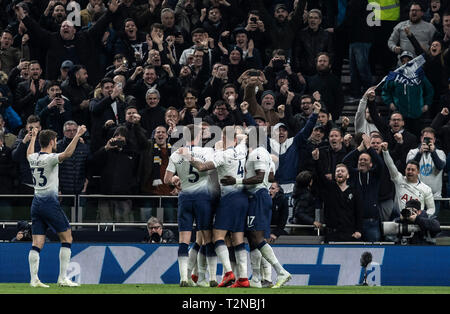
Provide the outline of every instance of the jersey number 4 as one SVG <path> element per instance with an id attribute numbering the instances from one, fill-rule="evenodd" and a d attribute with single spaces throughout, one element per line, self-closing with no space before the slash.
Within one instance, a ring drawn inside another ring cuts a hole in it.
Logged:
<path id="1" fill-rule="evenodd" d="M 36 168 L 38 169 L 32 168 L 32 176 L 33 184 L 35 187 L 37 183 L 40 187 L 44 187 L 47 183 L 47 179 L 44 175 L 44 168 Z M 36 178 L 34 176 L 34 172 L 36 169 L 39 173 L 39 182 L 36 182 Z"/>
<path id="2" fill-rule="evenodd" d="M 241 178 L 244 178 L 244 166 L 243 168 L 242 163 L 240 159 L 239 162 L 237 174 L 239 176 L 241 176 Z"/>

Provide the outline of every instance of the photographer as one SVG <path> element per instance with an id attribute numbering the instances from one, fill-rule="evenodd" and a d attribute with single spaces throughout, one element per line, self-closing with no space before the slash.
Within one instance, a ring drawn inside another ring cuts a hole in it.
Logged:
<path id="1" fill-rule="evenodd" d="M 414 224 L 420 227 L 420 231 L 416 232 L 412 232 L 410 236 L 406 237 L 401 237 L 403 238 L 398 240 L 406 240 L 407 244 L 431 245 L 435 245 L 435 236 L 441 231 L 439 222 L 433 217 L 429 217 L 425 211 L 421 210 L 421 203 L 417 200 L 413 199 L 405 203 L 405 208 L 401 212 L 400 217 L 395 219 L 394 222 L 401 223 Z"/>
<path id="2" fill-rule="evenodd" d="M 15 237 L 11 239 L 11 242 L 24 241 L 32 241 L 32 237 L 31 226 L 27 221 L 18 221 L 17 225 L 17 229 L 18 231 Z"/>
<path id="3" fill-rule="evenodd" d="M 155 217 L 151 217 L 147 222 L 147 229 L 148 233 L 145 238 L 143 242 L 148 243 L 177 243 L 177 241 L 174 234 L 171 230 L 163 228 L 163 224 L 162 223 L 159 219 Z"/>

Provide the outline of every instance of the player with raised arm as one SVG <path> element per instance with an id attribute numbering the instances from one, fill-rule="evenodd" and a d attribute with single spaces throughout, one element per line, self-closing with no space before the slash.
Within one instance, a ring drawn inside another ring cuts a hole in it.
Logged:
<path id="1" fill-rule="evenodd" d="M 28 256 L 31 278 L 30 285 L 33 287 L 50 287 L 39 280 L 38 273 L 40 258 L 40 252 L 44 245 L 48 227 L 52 228 L 57 234 L 61 242 L 61 246 L 59 254 L 60 268 L 59 274 L 57 282 L 59 286 L 67 286 L 72 287 L 80 285 L 67 278 L 67 269 L 71 256 L 71 245 L 73 241 L 69 222 L 60 205 L 58 198 L 59 183 L 58 176 L 58 164 L 71 157 L 81 136 L 86 132 L 86 126 L 79 126 L 75 136 L 65 150 L 61 153 L 56 153 L 57 139 L 57 133 L 51 130 L 44 130 L 39 133 L 39 141 L 41 148 L 40 152 L 36 153 L 34 151 L 35 143 L 38 132 L 37 128 L 32 129 L 32 136 L 26 154 L 32 173 L 34 188 L 34 196 L 31 207 L 32 231 L 32 247 Z"/>
<path id="2" fill-rule="evenodd" d="M 266 242 L 264 237 L 266 233 L 270 228 L 271 219 L 272 201 L 267 188 L 272 159 L 270 154 L 264 147 L 267 142 L 267 135 L 263 129 L 252 127 L 248 133 L 247 144 L 249 151 L 247 161 L 245 166 L 246 174 L 244 179 L 237 179 L 231 176 L 226 176 L 220 180 L 221 184 L 228 185 L 244 184 L 246 189 L 249 194 L 249 205 L 246 230 L 252 257 L 252 251 L 258 250 L 261 254 L 274 268 L 278 275 L 277 282 L 272 288 L 279 288 L 291 279 L 290 273 L 285 270 L 279 262 L 274 253 L 270 245 Z M 259 273 L 254 275 L 260 277 Z M 261 264 L 259 259 L 258 264 Z"/>
<path id="3" fill-rule="evenodd" d="M 212 198 L 210 188 L 210 180 L 208 172 L 199 172 L 176 150 L 170 157 L 168 166 L 164 178 L 165 184 L 175 184 L 172 180 L 175 174 L 179 177 L 181 189 L 178 199 L 178 216 L 179 242 L 178 257 L 180 276 L 180 287 L 188 287 L 188 275 L 189 246 L 193 227 L 194 219 L 197 225 L 197 229 L 202 232 L 203 242 L 206 246 L 207 263 L 209 264 L 213 261 L 207 257 L 212 255 L 210 251 L 214 251 L 214 247 L 211 241 L 211 234 L 213 214 L 212 211 Z M 191 124 L 186 127 L 189 132 L 188 137 L 188 148 L 194 158 L 205 162 L 213 159 L 213 149 L 201 147 L 201 141 L 202 133 L 201 128 Z M 210 278 L 210 284 L 213 285 L 214 278 Z"/>
<path id="4" fill-rule="evenodd" d="M 237 184 L 234 186 L 221 186 L 221 195 L 220 202 L 215 214 L 213 233 L 213 239 L 216 253 L 223 265 L 225 273 L 221 282 L 217 287 L 249 287 L 249 282 L 247 276 L 247 253 L 245 248 L 244 237 L 245 221 L 248 208 L 248 197 L 243 191 L 243 184 Z M 232 126 L 228 126 L 223 129 L 222 134 L 222 141 L 223 149 L 216 150 L 213 161 L 202 162 L 193 158 L 188 150 L 184 148 L 179 151 L 189 159 L 191 165 L 200 172 L 217 169 L 219 180 L 227 176 L 233 176 L 243 181 L 245 174 L 244 168 L 247 154 L 247 148 L 245 141 L 239 144 L 236 129 Z M 229 256 L 229 251 L 224 240 L 229 230 L 231 233 L 231 237 L 235 252 L 237 263 L 237 272 L 238 280 L 233 272 Z"/>

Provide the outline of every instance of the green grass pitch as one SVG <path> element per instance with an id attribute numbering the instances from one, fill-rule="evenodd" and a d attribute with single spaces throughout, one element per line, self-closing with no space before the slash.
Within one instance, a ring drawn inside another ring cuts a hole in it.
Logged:
<path id="1" fill-rule="evenodd" d="M 59 287 L 54 283 L 49 283 L 50 288 L 33 288 L 25 283 L 0 283 L 0 294 L 185 294 L 190 294 L 194 295 L 201 294 L 269 294 L 450 294 L 450 287 L 428 286 L 424 287 L 410 286 L 380 286 L 376 287 L 358 286 L 286 286 L 279 289 L 274 289 L 264 288 L 260 289 L 254 288 L 204 288 L 196 287 L 182 288 L 177 285 L 171 284 L 88 284 L 77 287 Z"/>

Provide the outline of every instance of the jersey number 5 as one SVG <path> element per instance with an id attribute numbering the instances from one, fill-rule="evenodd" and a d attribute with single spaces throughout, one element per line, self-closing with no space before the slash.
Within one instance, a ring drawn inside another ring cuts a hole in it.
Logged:
<path id="1" fill-rule="evenodd" d="M 36 180 L 34 176 L 34 172 L 35 168 L 32 168 L 32 176 L 33 184 L 35 187 L 37 183 L 40 187 L 44 187 L 47 183 L 47 178 L 43 175 L 44 171 L 44 168 L 37 168 L 36 170 L 40 173 L 39 176 L 39 181 L 41 182 L 36 182 Z"/>
<path id="2" fill-rule="evenodd" d="M 189 178 L 188 180 L 190 183 L 194 183 L 198 181 L 199 179 L 199 175 L 197 171 L 195 171 L 193 166 L 191 165 L 190 164 L 189 175 L 194 175 L 194 177 L 193 178 Z"/>

